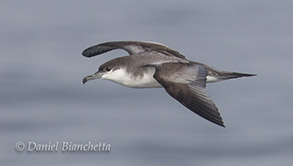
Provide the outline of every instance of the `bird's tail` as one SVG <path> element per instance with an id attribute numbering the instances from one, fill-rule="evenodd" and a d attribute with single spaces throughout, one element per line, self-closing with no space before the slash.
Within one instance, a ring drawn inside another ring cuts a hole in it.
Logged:
<path id="1" fill-rule="evenodd" d="M 235 72 L 222 71 L 211 68 L 208 68 L 207 81 L 208 82 L 214 82 L 230 79 L 242 77 L 247 77 L 256 76 L 256 74 L 241 73 Z"/>

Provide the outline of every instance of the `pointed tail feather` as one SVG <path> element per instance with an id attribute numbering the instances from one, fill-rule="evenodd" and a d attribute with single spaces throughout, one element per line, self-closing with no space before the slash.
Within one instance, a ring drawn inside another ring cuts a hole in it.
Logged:
<path id="1" fill-rule="evenodd" d="M 220 72 L 218 76 L 223 80 L 225 79 L 229 79 L 243 77 L 247 77 L 256 76 L 256 74 L 241 73 L 235 72 Z"/>
<path id="2" fill-rule="evenodd" d="M 212 68 L 208 68 L 207 82 L 214 82 L 230 79 L 242 77 L 247 77 L 256 76 L 256 74 L 241 73 L 235 72 L 230 72 L 217 70 Z"/>

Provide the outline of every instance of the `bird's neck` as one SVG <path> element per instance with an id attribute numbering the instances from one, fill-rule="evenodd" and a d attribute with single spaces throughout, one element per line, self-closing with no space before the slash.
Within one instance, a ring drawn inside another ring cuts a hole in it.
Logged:
<path id="1" fill-rule="evenodd" d="M 155 68 L 151 67 L 149 67 L 144 70 L 140 71 L 142 73 L 135 74 L 125 68 L 121 68 L 114 71 L 113 72 L 112 74 L 103 76 L 103 77 L 101 78 L 110 80 L 122 85 L 129 87 L 136 88 L 157 88 L 162 86 L 155 80 L 153 76 L 155 72 Z"/>

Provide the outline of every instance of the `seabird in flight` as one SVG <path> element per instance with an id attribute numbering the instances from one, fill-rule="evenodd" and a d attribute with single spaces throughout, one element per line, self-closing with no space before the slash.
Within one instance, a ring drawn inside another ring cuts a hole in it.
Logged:
<path id="1" fill-rule="evenodd" d="M 135 88 L 152 88 L 163 87 L 167 92 L 170 95 L 190 110 L 202 117 L 220 126 L 225 127 L 223 121 L 217 108 L 213 101 L 209 97 L 205 89 L 206 83 L 215 82 L 228 79 L 243 77 L 255 76 L 255 74 L 251 74 L 223 71 L 215 69 L 205 64 L 188 60 L 181 54 L 177 51 L 170 48 L 163 44 L 152 42 L 130 41 L 113 41 L 99 44 L 88 48 L 83 51 L 82 55 L 86 57 L 91 57 L 102 54 L 111 50 L 120 49 L 127 51 L 130 56 L 119 57 L 111 60 L 101 65 L 96 73 L 85 77 L 82 82 L 85 84 L 87 81 L 99 78 L 110 80 L 125 86 Z"/>

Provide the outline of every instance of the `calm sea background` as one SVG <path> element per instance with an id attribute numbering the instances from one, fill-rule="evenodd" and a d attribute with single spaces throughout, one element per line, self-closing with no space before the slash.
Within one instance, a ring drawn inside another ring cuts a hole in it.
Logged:
<path id="1" fill-rule="evenodd" d="M 116 1 L 88 0 L 84 1 L 70 0 L 34 0 L 18 1 L 2 0 L 0 4 L 0 122 L 0 164 L 8 166 L 25 165 L 29 166 L 66 165 L 101 165 L 106 166 L 119 165 L 123 166 L 136 165 L 145 166 L 150 165 L 173 166 L 184 165 L 209 166 L 213 165 L 224 166 L 241 166 L 254 165 L 261 166 L 290 165 L 293 161 L 293 124 L 292 95 L 293 47 L 293 1 L 289 0 L 272 1 L 268 0 L 247 1 L 243 0 L 203 0 L 159 1 L 155 0 L 141 1 L 130 0 Z M 80 82 L 84 76 L 94 73 L 101 64 L 115 57 L 127 55 L 124 51 L 119 50 L 91 59 L 83 57 L 80 53 L 87 47 L 103 42 L 117 40 L 137 40 L 161 42 L 181 52 L 190 60 L 201 62 L 219 69 L 259 74 L 257 77 L 230 80 L 207 85 L 208 93 L 219 109 L 227 127 L 221 128 L 199 117 L 174 100 L 162 89 L 135 89 L 127 88 L 106 80 L 96 80 L 84 85 Z M 39 152 L 15 151 L 15 143 L 22 140 L 26 145 L 30 141 L 45 144 L 64 141 L 82 144 L 89 142 L 95 143 L 104 142 L 111 144 L 111 152 Z"/>

